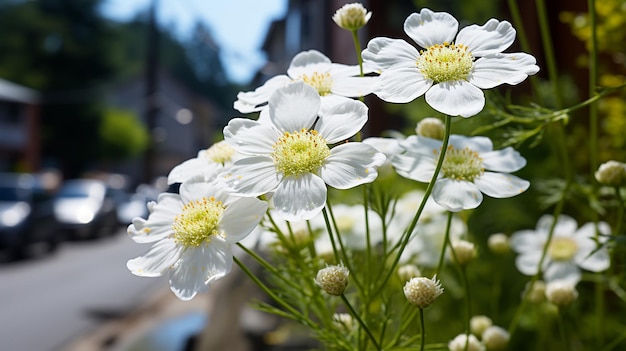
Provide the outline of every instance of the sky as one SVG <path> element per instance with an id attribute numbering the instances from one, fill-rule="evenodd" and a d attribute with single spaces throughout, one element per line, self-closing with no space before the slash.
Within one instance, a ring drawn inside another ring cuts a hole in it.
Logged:
<path id="1" fill-rule="evenodd" d="M 272 21 L 283 17 L 287 8 L 287 0 L 104 0 L 102 10 L 104 15 L 115 20 L 124 21 L 134 18 L 136 14 L 146 12 L 153 1 L 157 2 L 157 20 L 160 26 L 183 38 L 189 35 L 197 21 L 202 21 L 211 29 L 215 40 L 221 49 L 221 56 L 229 77 L 233 82 L 243 84 L 248 83 L 255 73 L 265 62 L 265 57 L 260 48 Z"/>

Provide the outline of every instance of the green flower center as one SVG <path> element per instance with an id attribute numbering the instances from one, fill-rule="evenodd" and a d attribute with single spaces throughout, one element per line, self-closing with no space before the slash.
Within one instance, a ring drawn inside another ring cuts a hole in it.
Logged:
<path id="1" fill-rule="evenodd" d="M 273 146 L 273 152 L 271 155 L 277 170 L 287 176 L 297 176 L 306 173 L 316 173 L 321 166 L 325 163 L 326 158 L 330 156 L 330 151 L 323 137 L 314 130 L 307 130 L 303 128 L 300 132 L 292 132 L 294 133 L 285 132 Z"/>
<path id="2" fill-rule="evenodd" d="M 554 237 L 551 241 L 548 248 L 548 254 L 553 260 L 558 261 L 568 261 L 572 259 L 578 250 L 578 246 L 575 240 L 571 238 L 565 237 Z"/>
<path id="3" fill-rule="evenodd" d="M 232 156 L 235 151 L 230 145 L 223 141 L 216 143 L 206 150 L 206 156 L 211 160 L 217 163 L 225 164 L 231 161 Z"/>
<path id="4" fill-rule="evenodd" d="M 329 73 L 321 73 L 315 72 L 310 75 L 301 75 L 300 79 L 317 90 L 320 96 L 325 96 L 330 94 L 333 83 L 332 79 Z"/>
<path id="5" fill-rule="evenodd" d="M 416 63 L 417 67 L 426 78 L 432 80 L 436 83 L 452 81 L 467 80 L 468 76 L 472 69 L 474 60 L 472 54 L 468 51 L 468 47 L 462 44 L 453 44 L 445 43 L 443 44 L 436 44 L 420 52 L 420 56 Z"/>
<path id="6" fill-rule="evenodd" d="M 444 177 L 452 179 L 473 182 L 475 178 L 483 174 L 484 170 L 482 159 L 477 152 L 468 148 L 461 149 L 457 149 L 450 145 L 447 149 L 441 170 L 444 176 Z"/>
<path id="7" fill-rule="evenodd" d="M 190 202 L 184 205 L 180 214 L 175 217 L 172 227 L 175 241 L 180 245 L 197 247 L 205 242 L 210 241 L 211 236 L 219 234 L 218 227 L 218 223 L 226 207 L 219 201 L 212 197 L 208 198 L 204 198 Z"/>

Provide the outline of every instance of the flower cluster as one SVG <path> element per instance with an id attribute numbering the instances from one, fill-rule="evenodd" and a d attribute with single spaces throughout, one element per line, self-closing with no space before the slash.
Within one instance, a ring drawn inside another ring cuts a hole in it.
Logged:
<path id="1" fill-rule="evenodd" d="M 454 318 L 464 319 L 464 331 L 445 330 L 449 350 L 506 350 L 519 319 L 512 320 L 508 330 L 496 324 L 486 315 L 471 316 L 470 277 L 495 288 L 489 292 L 489 309 L 498 310 L 501 291 L 513 288 L 522 302 L 514 318 L 520 318 L 526 302 L 566 308 L 579 298 L 578 284 L 585 280 L 583 273 L 603 273 L 611 266 L 612 233 L 620 234 L 624 211 L 621 189 L 626 183 L 626 166 L 618 161 L 604 162 L 592 176 L 598 182 L 576 188 L 608 197 L 606 190 L 615 190 L 616 227 L 597 218 L 612 209 L 601 208 L 599 197 L 589 197 L 597 219 L 578 227 L 577 219 L 563 212 L 572 184 L 557 187 L 562 193 L 553 215 L 539 214 L 535 230 L 523 230 L 513 219 L 537 221 L 505 210 L 493 214 L 494 204 L 530 190 L 531 182 L 513 174 L 527 167 L 527 159 L 513 147 L 476 132 L 451 131 L 464 123 L 483 123 L 481 117 L 466 119 L 484 112 L 487 101 L 483 89 L 519 84 L 539 71 L 535 58 L 526 52 L 504 53 L 515 41 L 516 32 L 510 22 L 490 19 L 483 25 L 469 25 L 459 30 L 459 23 L 451 14 L 423 9 L 406 17 L 403 30 L 419 49 L 402 39 L 379 37 L 371 39 L 363 51 L 355 40 L 359 65 L 338 64 L 317 50 L 302 51 L 293 57 L 285 74 L 274 76 L 252 91 L 239 92 L 232 108 L 245 115 L 231 118 L 223 129 L 223 139 L 170 170 L 167 183 L 180 185 L 177 192 L 165 192 L 149 205 L 149 218 L 135 218 L 127 231 L 133 241 L 153 244 L 145 255 L 129 260 L 126 267 L 135 275 L 151 277 L 168 275 L 171 289 L 179 299 L 189 300 L 232 271 L 234 261 L 278 304 L 260 307 L 311 328 L 329 350 L 416 349 L 416 339 L 425 350 L 425 307 L 441 320 L 444 314 L 438 305 L 453 304 Z M 408 103 L 424 95 L 424 101 L 440 114 L 419 119 L 409 131 L 385 131 L 385 135 L 370 135 L 370 113 L 365 96 L 391 103 Z M 373 14 L 355 2 L 338 9 L 331 20 L 357 38 L 357 31 L 369 23 Z M 532 133 L 570 112 L 559 111 L 547 114 L 541 109 L 518 118 L 512 113 L 529 109 L 517 108 L 493 116 L 525 123 L 545 123 Z M 261 280 L 237 257 L 233 248 L 238 246 L 265 271 Z M 503 284 L 505 266 L 522 279 L 529 279 L 526 291 L 514 284 Z M 484 227 L 508 222 L 493 234 L 473 231 L 472 220 L 485 222 Z M 419 338 L 409 334 L 417 312 L 420 316 Z M 464 316 L 457 313 L 460 297 L 466 298 Z M 489 218 L 471 216 L 486 206 Z M 616 291 L 624 292 L 619 282 L 610 281 Z M 468 274 L 476 265 L 489 268 Z M 518 207 L 536 209 L 536 203 Z M 462 323 L 447 323 L 453 329 Z M 610 280 L 597 278 L 598 285 Z"/>

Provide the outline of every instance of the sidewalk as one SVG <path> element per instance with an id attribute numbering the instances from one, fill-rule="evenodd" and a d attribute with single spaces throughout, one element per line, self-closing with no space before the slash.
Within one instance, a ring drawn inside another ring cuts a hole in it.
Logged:
<path id="1" fill-rule="evenodd" d="M 190 301 L 181 301 L 165 286 L 143 304 L 132 310 L 126 316 L 106 322 L 91 333 L 85 335 L 74 341 L 61 351 L 126 351 L 140 338 L 166 322 L 193 313 L 208 313 L 210 306 L 210 297 L 206 294 L 200 295 Z"/>

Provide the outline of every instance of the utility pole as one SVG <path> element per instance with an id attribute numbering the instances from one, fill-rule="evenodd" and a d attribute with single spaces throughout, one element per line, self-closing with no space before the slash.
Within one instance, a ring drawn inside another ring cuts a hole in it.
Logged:
<path id="1" fill-rule="evenodd" d="M 156 127 L 156 122 L 159 111 L 159 102 L 157 97 L 158 87 L 159 37 L 159 32 L 157 27 L 156 14 L 158 0 L 153 0 L 150 9 L 148 22 L 147 41 L 146 69 L 145 74 L 145 120 L 149 135 L 149 144 L 144 157 L 144 163 L 143 182 L 150 183 L 156 175 L 155 172 L 157 156 L 157 152 L 154 138 L 154 134 Z"/>

